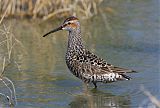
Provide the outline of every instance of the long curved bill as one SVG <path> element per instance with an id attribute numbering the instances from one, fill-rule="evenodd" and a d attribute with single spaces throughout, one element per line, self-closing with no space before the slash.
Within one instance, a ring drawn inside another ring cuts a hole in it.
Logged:
<path id="1" fill-rule="evenodd" d="M 56 32 L 60 30 L 62 30 L 63 27 L 61 26 L 49 32 L 42 36 L 45 37 L 50 34 Z"/>

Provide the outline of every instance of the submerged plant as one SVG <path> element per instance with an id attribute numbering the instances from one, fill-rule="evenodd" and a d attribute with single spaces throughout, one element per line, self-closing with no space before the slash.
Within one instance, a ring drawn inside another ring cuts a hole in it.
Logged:
<path id="1" fill-rule="evenodd" d="M 9 91 L 9 95 L 3 94 L 5 93 L 0 93 L 0 95 L 4 96 L 8 101 L 9 103 L 9 105 L 14 106 L 17 104 L 16 96 L 15 87 L 13 83 L 9 78 L 4 76 L 3 74 L 4 74 L 6 67 L 10 64 L 6 65 L 6 61 L 5 57 L 4 57 L 2 69 L 0 76 L 0 80 Z"/>
<path id="2" fill-rule="evenodd" d="M 18 68 L 18 64 L 17 64 L 16 61 L 15 61 L 11 59 L 12 57 L 13 50 L 16 43 L 20 43 L 14 36 L 14 35 L 10 33 L 10 26 L 8 27 L 5 26 L 5 24 L 3 24 L 3 29 L 0 29 L 0 34 L 1 38 L 0 38 L 2 41 L 0 43 L 1 50 L 5 49 L 4 50 L 2 54 L 2 51 L 1 51 L 0 55 L 3 55 L 0 57 L 4 59 L 3 60 L 0 76 L 0 83 L 2 83 L 1 88 L 0 86 L 1 90 L 8 90 L 4 93 L 0 92 L 0 96 L 4 97 L 8 102 L 10 106 L 15 106 L 17 104 L 16 93 L 14 83 L 9 78 L 4 75 L 6 71 L 6 70 L 10 64 L 14 62 L 17 66 Z M 3 19 L 6 14 L 6 11 L 5 13 L 2 17 L 0 21 L 0 25 L 2 25 L 2 23 Z M 8 94 L 7 92 L 8 91 Z"/>

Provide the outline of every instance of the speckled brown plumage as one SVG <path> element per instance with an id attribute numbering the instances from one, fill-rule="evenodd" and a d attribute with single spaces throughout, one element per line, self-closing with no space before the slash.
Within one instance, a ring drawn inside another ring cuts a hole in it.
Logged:
<path id="1" fill-rule="evenodd" d="M 53 30 L 43 36 L 44 37 L 51 33 L 55 32 L 59 30 L 65 30 L 69 31 L 68 44 L 66 56 L 66 63 L 69 69 L 74 75 L 82 80 L 86 83 L 93 83 L 96 89 L 97 85 L 95 84 L 98 82 L 103 82 L 105 83 L 110 82 L 114 82 L 120 80 L 128 80 L 132 79 L 128 76 L 124 74 L 128 72 L 134 72 L 133 70 L 127 69 L 122 68 L 114 66 L 108 63 L 104 60 L 96 55 L 87 50 L 83 44 L 81 37 L 80 22 L 79 24 L 78 18 L 77 18 L 73 16 L 68 18 L 67 18 L 61 26 L 56 29 Z"/>

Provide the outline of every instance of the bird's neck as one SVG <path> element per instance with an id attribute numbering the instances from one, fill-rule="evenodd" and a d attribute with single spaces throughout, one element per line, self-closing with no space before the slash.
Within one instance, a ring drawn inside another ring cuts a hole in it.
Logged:
<path id="1" fill-rule="evenodd" d="M 80 53 L 82 52 L 84 48 L 81 36 L 81 32 L 80 28 L 77 28 L 69 32 L 68 43 L 68 45 L 67 52 L 71 51 L 75 52 Z"/>

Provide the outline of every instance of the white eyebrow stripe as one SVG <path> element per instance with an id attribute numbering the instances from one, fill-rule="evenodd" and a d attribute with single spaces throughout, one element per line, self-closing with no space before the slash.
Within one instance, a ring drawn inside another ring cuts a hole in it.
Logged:
<path id="1" fill-rule="evenodd" d="M 77 21 L 78 20 L 72 20 L 68 22 L 73 23 Z"/>

